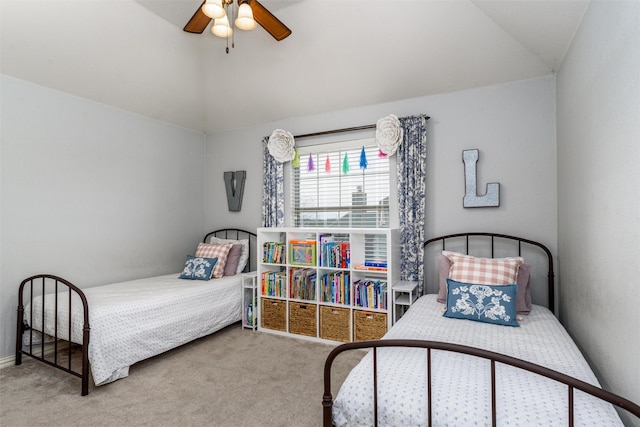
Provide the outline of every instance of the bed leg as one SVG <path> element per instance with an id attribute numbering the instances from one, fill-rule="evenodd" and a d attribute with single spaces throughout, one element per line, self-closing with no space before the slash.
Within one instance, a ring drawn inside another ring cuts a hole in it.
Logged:
<path id="1" fill-rule="evenodd" d="M 83 329 L 82 364 L 82 390 L 81 395 L 84 396 L 88 395 L 89 375 L 89 371 L 88 350 L 90 335 L 90 328 L 87 321 Z"/>
<path id="2" fill-rule="evenodd" d="M 17 309 L 17 321 L 16 342 L 15 365 L 21 365 L 22 361 L 22 342 L 24 314 L 24 307 L 20 304 Z"/>
<path id="3" fill-rule="evenodd" d="M 82 387 L 81 396 L 85 396 L 88 395 L 88 376 L 87 374 L 83 372 L 82 381 Z"/>
<path id="4" fill-rule="evenodd" d="M 332 397 L 330 394 L 329 396 L 325 395 L 324 397 L 323 395 L 323 403 L 322 401 L 323 409 L 323 427 L 331 427 L 332 425 Z"/>

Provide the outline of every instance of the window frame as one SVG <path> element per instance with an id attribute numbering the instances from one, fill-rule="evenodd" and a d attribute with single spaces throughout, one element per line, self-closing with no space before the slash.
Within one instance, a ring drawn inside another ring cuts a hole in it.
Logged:
<path id="1" fill-rule="evenodd" d="M 306 168 L 306 162 L 310 153 L 327 152 L 332 152 L 340 150 L 351 150 L 360 149 L 364 146 L 375 146 L 375 139 L 370 136 L 360 136 L 348 139 L 338 140 L 323 140 L 323 138 L 311 138 L 303 142 L 296 140 L 296 148 L 299 154 L 301 168 Z M 397 187 L 396 166 L 396 160 L 395 156 L 390 156 L 389 159 L 389 190 L 388 219 L 387 224 L 383 227 L 376 227 L 382 229 L 398 227 Z M 285 222 L 287 226 L 296 227 L 295 221 L 293 185 L 293 173 L 291 162 L 287 162 L 284 169 L 285 203 Z M 320 164 L 316 164 L 316 168 L 324 168 L 324 163 Z M 331 166 L 341 168 L 341 164 Z M 319 228 L 332 228 L 325 225 Z M 351 158 L 351 165 L 355 163 Z M 337 225 L 337 227 L 344 227 L 344 225 Z M 355 172 L 353 165 L 351 171 Z M 371 205 L 368 206 L 373 209 Z"/>

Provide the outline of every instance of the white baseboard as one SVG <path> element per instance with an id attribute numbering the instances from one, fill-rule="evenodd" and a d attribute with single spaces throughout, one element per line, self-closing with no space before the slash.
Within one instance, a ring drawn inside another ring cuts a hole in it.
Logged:
<path id="1" fill-rule="evenodd" d="M 0 359 L 0 369 L 10 366 L 13 366 L 15 363 L 15 354 L 14 356 L 10 356 L 6 357 Z"/>

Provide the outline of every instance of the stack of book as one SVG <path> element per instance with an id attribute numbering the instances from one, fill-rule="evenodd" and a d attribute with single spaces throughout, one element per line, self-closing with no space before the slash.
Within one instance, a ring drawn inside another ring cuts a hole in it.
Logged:
<path id="1" fill-rule="evenodd" d="M 387 309 L 387 281 L 364 279 L 363 280 L 359 280 L 354 283 L 354 291 L 355 305 L 359 307 L 379 309 Z"/>
<path id="2" fill-rule="evenodd" d="M 266 271 L 261 274 L 262 295 L 268 296 L 285 297 L 286 293 L 286 271 Z"/>
<path id="3" fill-rule="evenodd" d="M 301 268 L 292 268 L 290 271 L 290 279 L 291 283 L 290 290 L 290 298 L 311 301 L 316 301 L 316 273 L 315 269 Z"/>
<path id="4" fill-rule="evenodd" d="M 334 241 L 334 236 L 330 235 L 320 235 L 320 265 L 324 267 L 337 268 L 350 268 L 350 241 Z"/>
<path id="5" fill-rule="evenodd" d="M 365 260 L 364 263 L 358 265 L 354 268 L 361 270 L 376 271 L 387 272 L 387 260 Z"/>
<path id="6" fill-rule="evenodd" d="M 322 302 L 327 302 L 346 305 L 350 304 L 350 274 L 347 272 L 341 271 L 339 272 L 334 272 L 323 275 L 321 279 Z"/>
<path id="7" fill-rule="evenodd" d="M 285 264 L 285 244 L 278 242 L 265 242 L 263 245 L 263 262 L 268 263 L 281 264 Z"/>

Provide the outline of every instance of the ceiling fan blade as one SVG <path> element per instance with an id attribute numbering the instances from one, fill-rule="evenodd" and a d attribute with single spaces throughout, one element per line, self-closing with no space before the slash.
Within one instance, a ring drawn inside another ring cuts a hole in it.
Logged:
<path id="1" fill-rule="evenodd" d="M 255 21 L 259 24 L 279 42 L 290 35 L 293 32 L 261 4 L 256 0 L 251 0 L 249 3 L 252 9 Z"/>
<path id="2" fill-rule="evenodd" d="M 196 33 L 200 34 L 204 31 L 211 20 L 202 10 L 202 4 L 196 11 L 192 17 L 183 29 L 185 32 Z M 204 5 L 206 0 L 201 3 Z"/>

